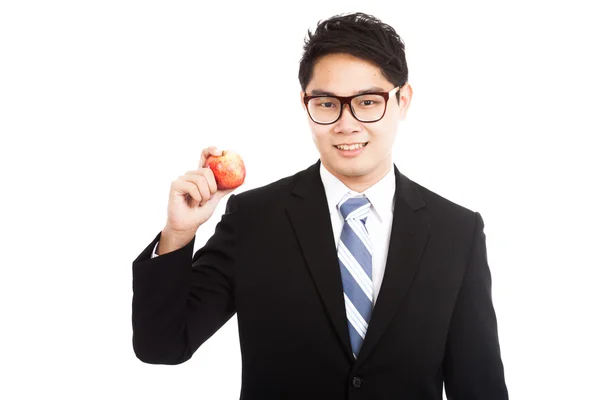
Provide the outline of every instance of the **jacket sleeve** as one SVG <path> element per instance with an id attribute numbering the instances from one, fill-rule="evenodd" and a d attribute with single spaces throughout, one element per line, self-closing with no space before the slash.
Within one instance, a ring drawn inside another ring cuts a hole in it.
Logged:
<path id="1" fill-rule="evenodd" d="M 456 302 L 449 328 L 443 366 L 447 400 L 508 400 L 508 395 L 504 375 L 504 370 L 500 352 L 496 316 L 492 302 L 491 287 L 491 276 L 487 260 L 486 239 L 483 219 L 479 213 L 475 212 L 475 225 L 470 254 Z"/>
<path id="2" fill-rule="evenodd" d="M 175 365 L 182 363 L 191 358 L 195 351 L 235 314 L 234 281 L 235 254 L 237 247 L 236 221 L 238 217 L 236 210 L 235 197 L 232 193 L 227 203 L 225 212 L 206 245 L 193 255 L 195 237 L 185 246 L 175 251 L 151 258 L 152 250 L 160 238 L 160 232 L 152 242 L 133 262 L 133 291 L 132 308 L 133 348 L 137 358 L 146 363 Z"/>

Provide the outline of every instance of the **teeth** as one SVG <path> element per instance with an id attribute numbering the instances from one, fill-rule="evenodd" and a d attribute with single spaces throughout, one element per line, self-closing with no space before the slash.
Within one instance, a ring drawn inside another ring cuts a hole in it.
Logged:
<path id="1" fill-rule="evenodd" d="M 337 147 L 338 149 L 345 150 L 355 150 L 363 147 L 367 144 L 365 143 L 361 143 L 363 144 L 344 145 L 339 145 L 334 147 Z"/>

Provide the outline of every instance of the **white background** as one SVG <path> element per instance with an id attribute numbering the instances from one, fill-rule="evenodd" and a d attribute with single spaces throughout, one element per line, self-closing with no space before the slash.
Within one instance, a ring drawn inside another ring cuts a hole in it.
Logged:
<path id="1" fill-rule="evenodd" d="M 131 263 L 164 226 L 170 182 L 197 165 L 201 149 L 212 144 L 242 153 L 249 173 L 241 191 L 260 186 L 310 166 L 318 157 L 299 101 L 298 64 L 306 31 L 331 15 L 362 10 L 394 26 L 405 41 L 413 99 L 407 122 L 401 123 L 394 151 L 396 165 L 410 178 L 450 200 L 483 214 L 503 359 L 511 399 L 600 399 L 596 384 L 599 374 L 598 277 L 599 205 L 598 187 L 599 82 L 597 2 L 572 1 L 374 2 L 369 1 L 233 2 L 102 1 L 2 1 L 0 7 L 0 49 L 1 275 L 0 279 L 2 398 L 126 399 L 239 398 L 241 365 L 235 317 L 202 346 L 190 361 L 178 366 L 148 365 L 136 359 L 131 346 Z M 224 209 L 224 200 L 211 220 L 197 233 L 196 250 L 207 240 Z"/>

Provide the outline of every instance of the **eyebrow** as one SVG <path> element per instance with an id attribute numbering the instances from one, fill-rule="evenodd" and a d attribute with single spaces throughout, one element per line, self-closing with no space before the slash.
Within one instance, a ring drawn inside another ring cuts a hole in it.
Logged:
<path id="1" fill-rule="evenodd" d="M 372 88 L 364 89 L 355 92 L 355 95 L 360 95 L 360 94 L 376 92 L 381 92 L 385 91 L 383 88 L 379 87 L 370 87 Z M 326 91 L 319 89 L 315 89 L 310 92 L 311 97 L 312 96 L 318 96 L 322 95 L 331 96 L 336 96 L 334 93 Z"/>

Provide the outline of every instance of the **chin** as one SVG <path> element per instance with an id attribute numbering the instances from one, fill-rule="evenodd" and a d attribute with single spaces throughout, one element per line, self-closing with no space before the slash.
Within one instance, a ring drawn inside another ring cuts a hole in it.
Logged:
<path id="1" fill-rule="evenodd" d="M 351 165 L 340 165 L 340 163 L 333 164 L 333 169 L 337 174 L 348 177 L 359 177 L 365 175 L 369 173 L 371 169 L 370 169 L 363 165 L 361 165 L 355 161 L 350 161 Z"/>

